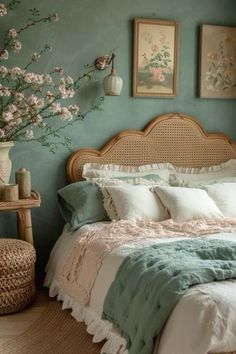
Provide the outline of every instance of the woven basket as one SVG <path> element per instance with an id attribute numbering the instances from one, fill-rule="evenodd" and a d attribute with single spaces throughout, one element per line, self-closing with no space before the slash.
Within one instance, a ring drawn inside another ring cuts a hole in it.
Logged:
<path id="1" fill-rule="evenodd" d="M 13 239 L 0 239 L 0 315 L 17 312 L 23 309 L 31 304 L 35 298 L 36 292 L 34 277 L 34 272 L 36 256 L 34 247 L 31 244 L 24 241 Z"/>

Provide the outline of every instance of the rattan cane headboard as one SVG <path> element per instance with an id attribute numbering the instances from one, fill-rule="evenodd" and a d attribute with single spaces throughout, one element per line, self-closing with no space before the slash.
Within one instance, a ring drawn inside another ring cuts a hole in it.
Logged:
<path id="1" fill-rule="evenodd" d="M 151 121 L 143 131 L 126 130 L 121 132 L 108 141 L 100 150 L 90 149 L 80 149 L 73 153 L 68 160 L 67 165 L 67 177 L 70 182 L 82 180 L 82 170 L 84 163 L 88 162 L 105 163 L 111 163 L 123 165 L 139 165 L 160 162 L 170 162 L 176 165 L 186 167 L 198 167 L 214 165 L 236 157 L 236 144 L 231 141 L 226 135 L 222 134 L 206 133 L 195 119 L 189 116 L 178 113 L 169 113 L 157 117 Z"/>

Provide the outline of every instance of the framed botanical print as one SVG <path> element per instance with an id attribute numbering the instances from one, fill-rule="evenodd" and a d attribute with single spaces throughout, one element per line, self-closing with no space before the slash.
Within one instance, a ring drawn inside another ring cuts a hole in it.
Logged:
<path id="1" fill-rule="evenodd" d="M 138 18 L 134 18 L 134 25 L 133 62 L 133 69 L 132 92 L 133 96 L 148 97 L 172 97 L 176 96 L 177 78 L 177 62 L 178 40 L 178 26 L 177 22 L 172 21 Z"/>
<path id="2" fill-rule="evenodd" d="M 236 98 L 236 27 L 209 25 L 201 25 L 200 40 L 200 55 L 199 62 L 200 66 L 199 75 L 199 96 L 203 98 Z"/>

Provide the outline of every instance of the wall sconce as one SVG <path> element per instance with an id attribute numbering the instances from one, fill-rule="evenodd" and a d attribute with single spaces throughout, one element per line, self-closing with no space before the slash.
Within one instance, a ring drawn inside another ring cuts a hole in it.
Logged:
<path id="1" fill-rule="evenodd" d="M 116 96 L 120 95 L 121 89 L 122 91 L 123 81 L 121 77 L 117 76 L 114 66 L 114 61 L 115 55 L 113 52 L 111 56 L 107 55 L 99 57 L 95 60 L 95 67 L 99 70 L 103 70 L 107 68 L 110 64 L 112 64 L 111 71 L 109 75 L 104 78 L 103 82 L 103 86 L 105 94 L 106 95 L 112 96 Z"/>

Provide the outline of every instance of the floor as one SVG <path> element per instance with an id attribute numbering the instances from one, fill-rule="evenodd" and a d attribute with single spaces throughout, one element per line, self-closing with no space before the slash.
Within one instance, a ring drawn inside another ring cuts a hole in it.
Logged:
<path id="1" fill-rule="evenodd" d="M 47 290 L 40 290 L 34 303 L 28 308 L 18 313 L 0 316 L 0 344 L 3 344 L 4 342 L 17 336 L 24 332 L 34 321 L 38 319 L 47 305 L 48 301 L 48 294 Z"/>

